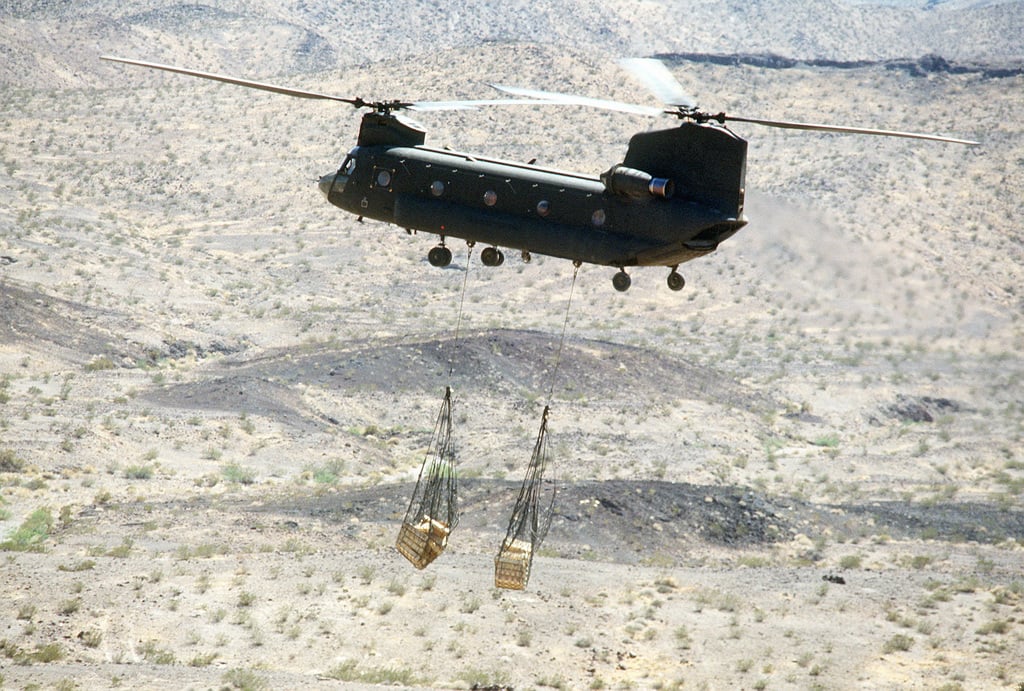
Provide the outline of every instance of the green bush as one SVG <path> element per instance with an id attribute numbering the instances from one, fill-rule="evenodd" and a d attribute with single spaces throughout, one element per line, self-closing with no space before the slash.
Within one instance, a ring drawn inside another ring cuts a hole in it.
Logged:
<path id="1" fill-rule="evenodd" d="M 45 507 L 35 510 L 9 538 L 0 544 L 0 551 L 43 551 L 43 543 L 52 528 L 54 520 L 50 509 Z"/>
<path id="2" fill-rule="evenodd" d="M 128 467 L 124 471 L 124 476 L 128 479 L 148 480 L 152 478 L 154 471 L 153 466 L 149 465 L 133 465 Z"/>
<path id="3" fill-rule="evenodd" d="M 115 365 L 111 358 L 105 355 L 103 355 L 95 358 L 85 365 L 85 370 L 90 372 L 114 369 Z"/>
<path id="4" fill-rule="evenodd" d="M 226 466 L 221 470 L 225 480 L 231 483 L 247 485 L 255 484 L 256 479 L 256 474 L 254 470 L 250 468 L 245 468 L 237 464 L 233 463 Z"/>
<path id="5" fill-rule="evenodd" d="M 909 636 L 902 634 L 896 634 L 885 642 L 882 650 L 884 654 L 889 654 L 895 652 L 904 652 L 910 650 L 914 643 L 914 639 Z"/>

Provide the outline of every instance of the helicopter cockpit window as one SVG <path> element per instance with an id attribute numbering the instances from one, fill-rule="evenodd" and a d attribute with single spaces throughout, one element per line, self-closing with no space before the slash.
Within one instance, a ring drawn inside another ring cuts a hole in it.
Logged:
<path id="1" fill-rule="evenodd" d="M 352 149 L 343 161 L 337 172 L 333 175 L 323 177 L 320 182 L 320 190 L 330 199 L 332 194 L 339 197 L 343 194 L 349 180 L 356 167 L 356 156 L 358 147 Z"/>
<path id="2" fill-rule="evenodd" d="M 338 175 L 351 176 L 355 170 L 357 162 L 357 156 L 361 147 L 356 146 L 351 149 L 342 163 L 338 171 Z"/>

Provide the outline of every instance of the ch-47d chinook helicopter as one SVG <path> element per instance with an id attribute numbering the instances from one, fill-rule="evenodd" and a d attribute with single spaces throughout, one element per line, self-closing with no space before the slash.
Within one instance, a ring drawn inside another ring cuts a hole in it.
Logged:
<path id="1" fill-rule="evenodd" d="M 297 97 L 341 102 L 371 111 L 363 116 L 357 141 L 337 171 L 320 177 L 319 187 L 330 203 L 356 215 L 439 236 L 441 241 L 427 253 L 430 264 L 443 268 L 453 260 L 445 239 L 453 237 L 485 245 L 480 256 L 483 264 L 496 267 L 504 262 L 503 248 L 519 250 L 526 261 L 533 253 L 617 268 L 612 285 L 623 292 L 632 284 L 626 266 L 669 266 L 669 288 L 681 290 L 685 282 L 677 266 L 713 251 L 746 224 L 744 205 L 747 142 L 725 126 L 729 121 L 781 128 L 898 137 L 971 145 L 978 142 L 928 134 L 738 117 L 701 111 L 666 67 L 659 60 L 635 58 L 622 61 L 666 106 L 652 107 L 594 98 L 505 86 L 494 87 L 517 98 L 464 101 L 367 101 L 318 93 L 154 63 L 104 56 L 106 60 L 182 74 Z M 425 146 L 425 132 L 397 112 L 460 109 L 523 104 L 588 106 L 648 116 L 675 116 L 679 125 L 632 136 L 624 160 L 596 177 Z"/>

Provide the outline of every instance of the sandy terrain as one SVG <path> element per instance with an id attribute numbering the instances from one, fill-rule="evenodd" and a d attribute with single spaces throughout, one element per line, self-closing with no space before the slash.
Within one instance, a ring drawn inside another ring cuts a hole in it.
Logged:
<path id="1" fill-rule="evenodd" d="M 0 684 L 12 688 L 637 688 L 1023 688 L 1024 684 L 1024 322 L 1024 245 L 1018 221 L 1024 184 L 1019 106 L 1023 77 L 798 66 L 784 70 L 678 61 L 671 67 L 709 107 L 758 116 L 937 131 L 984 140 L 980 149 L 743 129 L 750 141 L 748 227 L 708 258 L 684 266 L 686 291 L 670 293 L 660 269 L 635 270 L 633 289 L 618 295 L 605 268 L 583 267 L 575 287 L 564 353 L 554 367 L 572 276 L 571 264 L 541 257 L 488 270 L 461 248 L 446 271 L 425 263 L 433 239 L 347 216 L 323 202 L 314 181 L 336 166 L 355 138 L 358 113 L 86 61 L 80 66 L 3 81 L 0 116 Z M 417 54 L 436 27 L 427 23 L 420 38 L 403 37 L 401 57 L 359 63 L 335 44 L 273 79 L 339 94 L 414 98 L 487 97 L 491 80 L 635 101 L 645 99 L 594 35 L 567 51 L 546 40 L 475 40 Z M 421 116 L 431 143 L 595 173 L 620 160 L 629 136 L 649 124 L 621 115 L 537 108 Z M 447 384 L 453 385 L 462 517 L 446 552 L 424 572 L 413 569 L 392 547 Z M 523 592 L 495 589 L 493 564 L 544 408 L 551 401 L 551 471 L 559 489 L 551 528 Z M 203 64 L 247 45 L 235 25 L 181 46 L 172 42 L 164 14 L 100 27 L 97 56 L 128 35 L 137 57 L 218 70 L 252 63 Z M 836 33 L 788 45 L 834 59 L 852 39 Z M 998 44 L 988 54 L 959 47 L 958 59 L 1007 64 Z M 296 45 L 296 33 L 280 29 L 258 51 Z M 30 55 L 34 65 L 62 65 L 52 44 Z M 55 18 L 26 11 L 24 27 L 62 26 Z M 863 18 L 854 35 L 888 35 Z M 454 332 L 464 283 L 468 289 L 458 340 Z M 161 39 L 142 55 L 144 27 Z M 984 11 L 1017 18 L 1008 2 Z M 976 37 L 984 12 L 961 26 Z M 701 33 L 699 49 L 724 48 Z M 866 42 L 869 57 L 894 57 Z M 323 69 L 328 54 L 346 69 Z"/>

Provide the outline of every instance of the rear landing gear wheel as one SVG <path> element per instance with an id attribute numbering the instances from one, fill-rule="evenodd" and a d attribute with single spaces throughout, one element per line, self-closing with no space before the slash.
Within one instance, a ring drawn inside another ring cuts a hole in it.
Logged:
<path id="1" fill-rule="evenodd" d="M 427 257 L 430 264 L 436 267 L 446 267 L 452 262 L 452 252 L 446 247 L 442 245 L 432 248 L 429 252 Z"/>
<path id="2" fill-rule="evenodd" d="M 668 276 L 667 283 L 669 288 L 674 291 L 681 291 L 685 285 L 685 278 L 674 269 Z"/>
<path id="3" fill-rule="evenodd" d="M 494 267 L 502 265 L 504 261 L 504 255 L 500 250 L 494 247 L 486 247 L 481 253 L 481 261 L 485 266 Z"/>
<path id="4" fill-rule="evenodd" d="M 621 270 L 613 276 L 612 282 L 615 289 L 620 292 L 624 292 L 628 290 L 631 284 L 631 277 L 623 270 Z"/>

